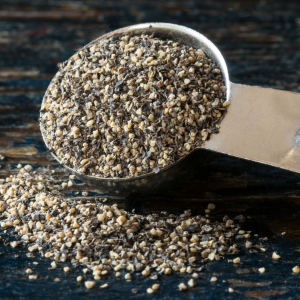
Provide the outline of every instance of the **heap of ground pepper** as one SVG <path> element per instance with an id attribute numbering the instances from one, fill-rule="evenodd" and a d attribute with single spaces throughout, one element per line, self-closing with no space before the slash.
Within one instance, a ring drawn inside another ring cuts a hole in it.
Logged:
<path id="1" fill-rule="evenodd" d="M 144 215 L 124 210 L 115 205 L 107 205 L 101 200 L 93 197 L 72 199 L 62 195 L 60 191 L 65 185 L 57 182 L 54 170 L 44 169 L 37 172 L 33 170 L 31 166 L 24 166 L 17 175 L 12 175 L 0 184 L 0 226 L 4 229 L 14 228 L 14 232 L 18 235 L 30 252 L 40 252 L 42 256 L 54 260 L 50 266 L 57 267 L 57 262 L 71 262 L 74 267 L 82 265 L 93 271 L 94 279 L 98 279 L 112 271 L 117 276 L 121 276 L 121 269 L 130 272 L 138 272 L 146 276 L 168 275 L 174 272 L 188 273 L 196 277 L 204 262 L 224 259 L 225 255 L 232 255 L 240 253 L 234 241 L 235 237 L 250 238 L 250 232 L 243 231 L 239 223 L 244 217 L 238 216 L 235 221 L 226 216 L 220 222 L 212 221 L 209 214 L 215 208 L 215 204 L 209 204 L 203 215 L 192 215 L 190 209 L 180 214 L 171 214 L 166 212 L 154 213 Z M 19 245 L 19 241 L 11 241 L 10 246 L 15 247 Z M 125 278 L 130 278 L 130 274 L 126 273 Z M 68 272 L 70 268 L 63 269 Z"/>
<path id="2" fill-rule="evenodd" d="M 157 172 L 162 168 L 174 163 L 197 147 L 202 145 L 209 138 L 210 134 L 218 132 L 220 123 L 229 104 L 226 100 L 226 88 L 219 66 L 201 50 L 169 40 L 164 40 L 146 35 L 141 35 L 97 40 L 82 49 L 67 61 L 63 63 L 51 83 L 45 95 L 41 110 L 40 124 L 47 146 L 59 159 L 61 163 L 81 173 L 106 178 L 121 178 L 134 177 L 153 172 Z"/>

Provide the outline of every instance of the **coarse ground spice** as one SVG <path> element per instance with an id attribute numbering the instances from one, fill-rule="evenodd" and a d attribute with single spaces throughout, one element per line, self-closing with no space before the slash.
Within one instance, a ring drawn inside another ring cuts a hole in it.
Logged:
<path id="1" fill-rule="evenodd" d="M 195 284 L 194 280 L 192 279 L 191 278 L 188 282 L 188 285 L 191 287 L 193 287 Z"/>
<path id="2" fill-rule="evenodd" d="M 296 266 L 292 269 L 294 273 L 300 273 L 300 268 L 297 266 Z"/>
<path id="3" fill-rule="evenodd" d="M 279 259 L 282 257 L 279 255 L 275 252 L 273 252 L 272 257 L 272 259 Z"/>
<path id="4" fill-rule="evenodd" d="M 58 157 L 61 163 L 81 173 L 106 178 L 124 178 L 138 176 L 152 172 L 157 172 L 162 168 L 174 163 L 208 140 L 212 133 L 218 133 L 220 123 L 229 104 L 226 100 L 226 88 L 219 66 L 201 50 L 169 40 L 161 40 L 152 36 L 151 35 L 114 37 L 107 39 L 97 40 L 80 50 L 67 61 L 63 63 L 51 83 L 45 95 L 41 109 L 40 126 L 48 148 Z"/>
<path id="5" fill-rule="evenodd" d="M 241 258 L 237 257 L 233 259 L 233 263 L 236 264 L 240 263 L 240 259 Z"/>
<path id="6" fill-rule="evenodd" d="M 178 289 L 181 291 L 183 291 L 187 290 L 187 286 L 183 283 L 181 283 L 178 285 Z"/>
<path id="7" fill-rule="evenodd" d="M 155 280 L 158 274 L 167 275 L 176 272 L 192 274 L 193 278 L 198 278 L 198 274 L 202 269 L 201 265 L 207 261 L 211 261 L 224 259 L 226 255 L 234 255 L 239 253 L 233 238 L 251 233 L 240 230 L 240 225 L 226 215 L 220 222 L 213 222 L 208 215 L 202 215 L 192 216 L 190 209 L 179 215 L 169 214 L 165 212 L 142 215 L 120 209 L 115 205 L 106 205 L 98 199 L 71 199 L 60 194 L 63 185 L 58 183 L 53 170 L 45 169 L 38 171 L 33 171 L 30 165 L 20 169 L 19 174 L 8 177 L 0 186 L 0 224 L 3 229 L 13 227 L 15 233 L 19 235 L 23 243 L 28 249 L 29 253 L 38 251 L 42 256 L 52 259 L 51 268 L 57 268 L 57 262 L 65 262 L 70 261 L 74 267 L 85 266 L 84 273 L 92 269 L 95 281 L 112 272 L 117 276 L 121 275 L 120 270 L 126 270 L 125 278 L 129 281 L 131 272 L 138 272 Z M 89 289 L 94 284 L 89 282 L 85 284 Z M 235 220 L 240 221 L 244 217 L 238 216 Z M 71 271 L 69 267 L 64 267 L 65 272 Z M 159 287 L 155 284 L 152 289 Z M 77 280 L 83 279 L 79 276 Z"/>

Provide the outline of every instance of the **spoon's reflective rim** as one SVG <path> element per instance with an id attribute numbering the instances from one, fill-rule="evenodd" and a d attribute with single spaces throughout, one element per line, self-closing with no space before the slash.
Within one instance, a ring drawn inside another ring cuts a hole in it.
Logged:
<path id="1" fill-rule="evenodd" d="M 170 23 L 157 23 L 145 23 L 124 27 L 107 33 L 92 41 L 77 51 L 78 52 L 92 44 L 96 41 L 113 36 L 120 36 L 129 34 L 158 33 L 165 35 L 175 41 L 181 40 L 186 41 L 186 43 L 199 49 L 199 43 L 206 54 L 215 61 L 221 69 L 227 90 L 226 91 L 226 100 L 230 102 L 231 88 L 231 84 L 229 79 L 229 75 L 226 63 L 220 51 L 208 38 L 196 31 L 187 27 Z M 127 182 L 134 181 L 138 179 L 142 179 L 150 176 L 154 176 L 162 171 L 166 171 L 170 168 L 176 165 L 192 153 L 202 147 L 198 147 L 185 156 L 181 158 L 176 162 L 170 165 L 160 169 L 158 173 L 153 172 L 139 176 L 127 178 L 106 178 L 83 174 L 61 163 L 58 157 L 51 152 L 52 156 L 62 165 L 73 173 L 77 174 L 80 177 L 85 177 L 98 180 L 120 182 Z M 48 149 L 49 149 L 47 142 L 46 142 L 42 128 L 41 129 L 42 137 Z M 46 95 L 50 85 L 52 84 L 52 80 L 45 93 Z M 45 95 L 42 102 L 44 103 Z"/>

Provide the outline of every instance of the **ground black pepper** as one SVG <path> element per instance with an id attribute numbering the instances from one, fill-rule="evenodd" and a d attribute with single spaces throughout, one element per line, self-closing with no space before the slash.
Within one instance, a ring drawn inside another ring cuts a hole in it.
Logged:
<path id="1" fill-rule="evenodd" d="M 234 236 L 250 234 L 241 230 L 239 225 L 227 216 L 220 222 L 213 222 L 208 215 L 202 215 L 192 216 L 191 211 L 187 210 L 179 215 L 169 214 L 164 211 L 159 214 L 153 213 L 146 216 L 120 209 L 115 205 L 107 205 L 98 199 L 90 197 L 71 199 L 62 195 L 63 185 L 58 182 L 53 171 L 49 169 L 43 169 L 38 172 L 28 165 L 19 169 L 19 174 L 8 177 L 0 187 L 1 198 L 0 203 L 0 226 L 5 229 L 13 227 L 20 237 L 23 243 L 28 249 L 30 257 L 34 257 L 32 253 L 38 252 L 43 256 L 52 260 L 50 270 L 57 268 L 57 263 L 70 261 L 74 267 L 85 266 L 84 273 L 92 272 L 95 281 L 114 271 L 116 276 L 121 276 L 120 270 L 126 270 L 125 279 L 131 280 L 131 272 L 138 272 L 154 280 L 158 280 L 158 275 L 167 275 L 177 272 L 190 274 L 196 279 L 203 268 L 198 266 L 208 261 L 224 259 L 226 255 L 237 255 L 239 251 L 234 243 Z M 21 242 L 6 240 L 6 246 L 17 247 Z M 64 272 L 70 272 L 70 267 L 63 267 Z M 154 284 L 151 289 L 154 290 L 160 286 Z M 215 208 L 214 204 L 209 204 L 210 210 Z M 194 283 L 190 280 L 189 287 Z M 80 276 L 76 280 L 83 280 Z"/>
<path id="2" fill-rule="evenodd" d="M 45 96 L 41 110 L 40 125 L 48 148 L 56 154 L 61 163 L 81 173 L 106 178 L 120 178 L 133 177 L 157 171 L 175 162 L 209 139 L 210 134 L 218 132 L 220 123 L 229 104 L 226 100 L 226 89 L 220 69 L 201 49 L 197 49 L 168 40 L 161 40 L 152 36 L 126 36 L 95 41 L 82 49 L 63 64 L 51 83 Z"/>

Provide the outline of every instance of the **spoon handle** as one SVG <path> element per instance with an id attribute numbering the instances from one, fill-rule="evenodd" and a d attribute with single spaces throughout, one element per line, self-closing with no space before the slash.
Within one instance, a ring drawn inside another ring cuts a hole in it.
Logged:
<path id="1" fill-rule="evenodd" d="M 270 165 L 300 173 L 300 93 L 272 89 L 231 83 L 231 104 L 228 109 L 228 113 L 220 125 L 220 134 L 212 136 L 210 141 L 206 142 L 205 148 L 214 151 Z"/>

